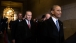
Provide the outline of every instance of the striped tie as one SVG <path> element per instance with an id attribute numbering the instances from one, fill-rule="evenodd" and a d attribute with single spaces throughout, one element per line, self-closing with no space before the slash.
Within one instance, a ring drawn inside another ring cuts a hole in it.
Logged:
<path id="1" fill-rule="evenodd" d="M 30 21 L 28 21 L 28 25 L 29 29 L 31 28 Z"/>

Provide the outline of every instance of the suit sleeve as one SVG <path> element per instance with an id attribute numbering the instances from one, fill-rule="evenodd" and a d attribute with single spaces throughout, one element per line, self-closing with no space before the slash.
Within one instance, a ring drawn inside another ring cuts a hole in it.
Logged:
<path id="1" fill-rule="evenodd" d="M 46 30 L 48 30 L 47 26 L 48 26 L 46 21 L 42 23 L 42 29 L 43 27 L 42 32 L 43 36 L 46 37 L 48 36 L 48 31 Z"/>

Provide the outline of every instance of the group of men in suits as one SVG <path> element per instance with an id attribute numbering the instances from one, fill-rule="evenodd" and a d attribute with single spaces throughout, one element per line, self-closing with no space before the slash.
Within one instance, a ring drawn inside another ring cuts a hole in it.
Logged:
<path id="1" fill-rule="evenodd" d="M 12 42 L 15 43 L 60 43 L 64 42 L 64 37 L 63 24 L 59 19 L 61 16 L 61 7 L 59 5 L 54 5 L 51 9 L 50 13 L 51 11 L 51 16 L 48 16 L 46 20 L 38 22 L 35 24 L 35 22 L 33 22 L 32 17 L 32 12 L 30 11 L 26 11 L 25 15 L 25 19 L 22 19 L 22 14 L 19 14 L 18 19 L 15 21 L 14 22 L 12 30 Z M 48 13 L 48 15 L 49 15 L 49 14 Z"/>
<path id="2" fill-rule="evenodd" d="M 32 12 L 30 11 L 26 11 L 26 15 L 24 20 L 22 17 L 22 16 L 21 12 L 18 16 L 18 18 L 15 22 L 14 20 L 13 28 L 11 29 L 12 37 L 13 41 L 12 39 L 13 43 L 32 43 L 30 42 L 35 43 L 36 43 L 35 40 L 36 40 L 35 37 L 35 25 L 33 21 L 31 20 L 32 18 Z"/>

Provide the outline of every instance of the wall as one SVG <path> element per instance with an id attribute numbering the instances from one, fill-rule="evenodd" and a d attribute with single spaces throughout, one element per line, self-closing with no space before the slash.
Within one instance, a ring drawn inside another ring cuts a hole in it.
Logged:
<path id="1" fill-rule="evenodd" d="M 62 21 L 72 19 L 76 19 L 76 3 L 71 3 L 73 4 L 69 4 L 62 6 L 62 15 L 61 19 Z"/>
<path id="2" fill-rule="evenodd" d="M 59 19 L 62 20 L 64 25 L 64 29 L 65 39 L 66 39 L 72 35 L 76 32 L 76 3 L 73 3 L 69 4 L 62 6 L 62 17 Z"/>
<path id="3" fill-rule="evenodd" d="M 44 14 L 50 10 L 51 6 L 55 4 L 59 4 L 58 1 L 60 0 L 55 1 L 57 0 L 30 0 L 32 1 L 28 1 L 28 9 L 32 9 L 31 10 L 33 13 L 33 18 L 39 17 L 40 16 Z"/>
<path id="4" fill-rule="evenodd" d="M 27 7 L 29 11 L 30 9 L 33 13 L 33 18 L 39 18 L 44 14 L 50 10 L 51 6 L 56 5 L 54 4 L 58 5 L 57 4 L 62 6 L 67 4 L 76 2 L 76 0 L 66 0 L 68 1 L 64 0 L 28 0 L 27 3 L 28 4 Z"/>

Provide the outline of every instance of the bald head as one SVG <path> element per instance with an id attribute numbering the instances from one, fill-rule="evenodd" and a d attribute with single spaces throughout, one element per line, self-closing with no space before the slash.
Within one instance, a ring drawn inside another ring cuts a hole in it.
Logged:
<path id="1" fill-rule="evenodd" d="M 45 15 L 46 19 L 49 19 L 51 17 L 50 13 L 48 13 Z"/>
<path id="2" fill-rule="evenodd" d="M 26 11 L 26 16 L 25 16 L 27 20 L 31 20 L 32 16 L 32 12 L 30 11 Z"/>

